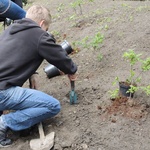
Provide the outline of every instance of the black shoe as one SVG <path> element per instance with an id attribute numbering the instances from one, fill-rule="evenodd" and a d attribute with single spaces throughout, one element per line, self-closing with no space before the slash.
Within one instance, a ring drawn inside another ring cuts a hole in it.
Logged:
<path id="1" fill-rule="evenodd" d="M 7 138 L 6 136 L 6 132 L 5 131 L 1 131 L 0 129 L 0 147 L 7 147 L 11 145 L 12 143 L 11 139 Z"/>
<path id="2" fill-rule="evenodd" d="M 3 113 L 3 111 L 0 111 L 0 117 Z"/>

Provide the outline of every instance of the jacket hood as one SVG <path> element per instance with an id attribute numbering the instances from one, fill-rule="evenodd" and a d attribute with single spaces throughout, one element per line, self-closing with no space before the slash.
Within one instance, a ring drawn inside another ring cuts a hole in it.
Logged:
<path id="1" fill-rule="evenodd" d="M 26 18 L 24 18 L 20 20 L 16 20 L 11 28 L 10 34 L 14 34 L 18 32 L 32 28 L 38 27 L 36 28 L 41 28 L 38 24 L 30 19 Z"/>

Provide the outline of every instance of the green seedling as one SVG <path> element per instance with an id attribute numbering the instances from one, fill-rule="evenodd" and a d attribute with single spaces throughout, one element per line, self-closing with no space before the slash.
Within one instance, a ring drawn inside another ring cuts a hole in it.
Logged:
<path id="1" fill-rule="evenodd" d="M 76 20 L 77 17 L 75 13 L 74 15 L 71 16 L 67 19 L 70 20 Z"/>
<path id="2" fill-rule="evenodd" d="M 79 46 L 83 48 L 88 48 L 89 47 L 88 40 L 89 42 L 89 37 L 87 36 L 85 37 L 80 41 L 73 42 L 74 46 L 77 47 Z"/>
<path id="3" fill-rule="evenodd" d="M 94 2 L 94 0 L 89 0 L 89 2 Z"/>
<path id="4" fill-rule="evenodd" d="M 137 85 L 142 82 L 142 74 L 143 74 L 148 71 L 150 70 L 150 57 L 149 57 L 145 59 L 141 59 L 141 55 L 143 54 L 136 54 L 134 50 L 133 49 L 129 49 L 128 51 L 123 54 L 123 57 L 125 61 L 129 63 L 130 67 L 129 70 L 129 77 L 127 77 L 125 81 L 130 87 L 130 89 L 126 92 L 129 93 L 130 93 L 130 99 L 131 97 L 131 93 L 135 93 L 136 91 L 140 90 L 144 91 L 148 96 L 150 93 L 150 85 L 143 86 Z M 119 79 L 119 77 L 116 77 L 114 82 L 113 83 L 114 86 L 115 84 L 120 82 Z M 139 75 L 138 76 L 136 71 L 135 71 L 134 67 L 135 65 L 139 67 L 140 68 L 136 69 L 137 70 Z"/>
<path id="5" fill-rule="evenodd" d="M 130 16 L 129 19 L 132 23 L 133 20 L 133 16 Z"/>
<path id="6" fill-rule="evenodd" d="M 100 61 L 101 61 L 103 57 L 104 56 L 100 53 L 100 55 L 99 53 L 97 57 L 99 62 Z"/>
<path id="7" fill-rule="evenodd" d="M 145 71 L 149 71 L 150 69 L 150 58 L 146 58 L 146 60 L 143 60 L 142 63 L 142 70 Z"/>
<path id="8" fill-rule="evenodd" d="M 111 92 L 111 90 L 107 92 L 110 94 L 110 98 L 113 100 L 119 97 L 119 89 L 117 89 L 113 90 Z"/>
<path id="9" fill-rule="evenodd" d="M 110 97 L 112 100 L 118 98 L 119 96 L 119 89 L 117 88 L 114 90 L 109 90 L 108 92 L 110 95 Z M 115 79 L 112 83 L 113 86 L 117 84 L 118 82 L 119 84 L 119 78 L 117 77 L 115 77 Z"/>
<path id="10" fill-rule="evenodd" d="M 150 94 L 150 85 L 149 85 L 145 87 L 140 87 L 140 89 L 144 91 L 148 97 Z"/>
<path id="11" fill-rule="evenodd" d="M 83 47 L 81 48 L 86 48 L 90 49 L 92 47 L 94 50 L 99 48 L 100 46 L 100 44 L 102 44 L 104 39 L 104 35 L 99 32 L 96 34 L 95 35 L 95 36 L 90 38 L 87 36 L 82 39 L 82 40 L 74 42 L 76 43 L 76 45 Z M 101 55 L 98 56 L 100 61 L 102 59 L 102 55 Z"/>
<path id="12" fill-rule="evenodd" d="M 148 10 L 146 9 L 150 10 L 150 6 L 148 5 L 144 5 L 146 6 L 140 6 L 136 8 L 137 9 L 135 10 L 140 12 L 144 10 Z"/>
<path id="13" fill-rule="evenodd" d="M 106 16 L 103 20 L 103 22 L 111 22 L 113 20 L 111 18 L 107 17 Z"/>
<path id="14" fill-rule="evenodd" d="M 53 30 L 51 33 L 56 36 L 60 35 L 60 32 L 56 30 Z"/>
<path id="15" fill-rule="evenodd" d="M 78 53 L 80 49 L 78 46 L 78 44 L 79 46 L 78 41 L 74 41 L 73 43 L 72 41 L 72 46 L 75 53 Z"/>
<path id="16" fill-rule="evenodd" d="M 122 3 L 121 6 L 125 8 L 131 7 L 127 4 L 125 3 L 124 3 Z"/>
<path id="17" fill-rule="evenodd" d="M 80 41 L 82 42 L 79 42 L 80 46 L 81 44 L 83 48 L 88 48 L 88 43 L 89 37 L 87 36 Z"/>
<path id="18" fill-rule="evenodd" d="M 102 44 L 104 39 L 104 35 L 99 32 L 94 36 L 94 37 L 91 42 L 92 43 L 90 43 L 93 48 L 96 49 L 101 45 L 99 44 Z"/>
<path id="19" fill-rule="evenodd" d="M 109 28 L 107 24 L 104 26 L 105 31 L 106 30 L 110 29 Z"/>
<path id="20" fill-rule="evenodd" d="M 64 4 L 62 3 L 60 3 L 57 9 L 58 12 L 62 12 L 64 9 Z"/>
<path id="21" fill-rule="evenodd" d="M 76 8 L 79 7 L 80 9 L 80 14 L 82 15 L 83 14 L 82 11 L 82 4 L 85 2 L 82 0 L 76 0 L 72 3 L 70 3 L 71 6 L 74 10 L 77 15 Z"/>
<path id="22" fill-rule="evenodd" d="M 128 62 L 129 62 L 130 66 L 130 74 L 128 78 L 126 79 L 126 83 L 127 82 L 131 85 L 132 85 L 140 80 L 139 79 L 138 77 L 135 81 L 135 78 L 134 80 L 135 74 L 134 68 L 133 68 L 135 64 L 142 61 L 140 58 L 140 56 L 143 54 L 136 54 L 133 49 L 129 49 L 128 51 L 123 54 L 123 58 Z"/>

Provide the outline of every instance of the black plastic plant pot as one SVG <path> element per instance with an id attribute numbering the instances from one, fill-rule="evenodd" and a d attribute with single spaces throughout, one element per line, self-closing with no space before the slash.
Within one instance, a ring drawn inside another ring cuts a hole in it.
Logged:
<path id="1" fill-rule="evenodd" d="M 124 82 L 119 82 L 119 94 L 122 96 L 126 97 L 130 97 L 130 95 L 132 99 L 134 95 L 134 93 L 126 92 L 130 89 L 130 85 L 129 85 Z"/>
<path id="2" fill-rule="evenodd" d="M 48 78 L 50 78 L 60 75 L 60 73 L 57 67 L 54 66 L 50 64 L 44 68 L 44 72 L 46 73 Z M 62 44 L 61 42 L 61 46 L 63 49 L 64 50 L 68 53 L 66 54 L 70 54 L 73 50 L 69 43 L 65 40 Z"/>
<path id="3" fill-rule="evenodd" d="M 60 75 L 60 73 L 57 67 L 54 66 L 50 64 L 46 67 L 45 68 L 44 70 L 47 75 L 48 78 L 52 78 Z"/>
<path id="4" fill-rule="evenodd" d="M 61 47 L 68 53 L 66 54 L 70 54 L 73 50 L 69 43 L 65 40 L 62 44 L 61 42 Z"/>

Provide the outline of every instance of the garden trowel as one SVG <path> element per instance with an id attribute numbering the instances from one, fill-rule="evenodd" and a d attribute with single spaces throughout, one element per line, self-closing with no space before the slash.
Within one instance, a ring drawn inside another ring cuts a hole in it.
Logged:
<path id="1" fill-rule="evenodd" d="M 69 94 L 70 98 L 70 104 L 76 104 L 77 102 L 77 94 L 75 92 L 75 81 L 70 81 L 71 87 L 70 96 Z"/>
<path id="2" fill-rule="evenodd" d="M 54 144 L 54 140 L 55 132 L 51 132 L 50 134 L 46 135 L 44 135 L 43 126 L 42 127 L 42 122 L 40 122 L 40 124 L 38 126 L 40 137 L 40 139 L 32 139 L 30 142 L 30 148 L 33 150 L 51 150 L 51 148 L 52 148 Z"/>

